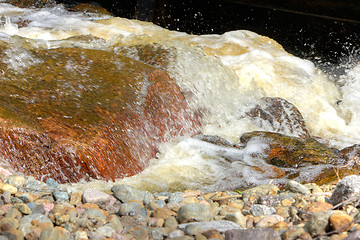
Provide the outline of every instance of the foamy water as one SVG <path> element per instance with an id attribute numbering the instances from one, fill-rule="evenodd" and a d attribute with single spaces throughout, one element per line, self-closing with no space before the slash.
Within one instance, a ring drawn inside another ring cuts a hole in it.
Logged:
<path id="1" fill-rule="evenodd" d="M 360 142 L 360 107 L 357 101 L 360 95 L 360 66 L 355 64 L 341 78 L 343 86 L 337 86 L 311 62 L 289 54 L 275 41 L 252 32 L 242 30 L 229 32 L 222 35 L 193 35 L 167 30 L 152 24 L 138 21 L 112 17 L 105 15 L 69 12 L 61 5 L 52 8 L 34 9 L 24 9 L 0 2 L 0 40 L 11 43 L 13 47 L 7 51 L 2 60 L 8 67 L 20 72 L 24 68 L 41 62 L 32 56 L 28 49 L 37 48 L 77 47 L 118 51 L 119 47 L 151 43 L 156 43 L 175 52 L 176 56 L 168 67 L 168 71 L 177 80 L 183 91 L 193 93 L 191 108 L 202 109 L 204 116 L 202 133 L 210 135 L 218 135 L 233 143 L 238 143 L 239 138 L 243 133 L 256 130 L 273 130 L 269 127 L 245 116 L 246 112 L 255 105 L 263 104 L 262 97 L 281 97 L 292 103 L 301 111 L 311 135 L 319 137 L 339 148 Z M 152 160 L 150 166 L 138 175 L 120 181 L 153 191 L 170 190 L 174 191 L 187 188 L 200 188 L 206 190 L 220 189 L 225 186 L 235 188 L 245 181 L 249 184 L 268 183 L 274 175 L 264 162 L 262 152 L 267 146 L 266 142 L 259 140 L 252 142 L 244 149 L 229 149 L 191 138 L 181 138 L 163 145 L 157 158 Z M 299 178 L 305 179 L 327 166 L 314 166 L 304 169 L 286 169 L 300 174 Z M 266 170 L 263 174 L 254 170 L 251 166 L 261 166 Z M 285 128 L 281 133 L 298 135 Z M 133 52 L 131 56 L 136 59 L 137 53 Z"/>

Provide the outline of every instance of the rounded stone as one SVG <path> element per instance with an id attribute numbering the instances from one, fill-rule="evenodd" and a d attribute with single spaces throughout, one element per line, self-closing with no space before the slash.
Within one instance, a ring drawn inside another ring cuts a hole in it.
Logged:
<path id="1" fill-rule="evenodd" d="M 52 224 L 51 220 L 47 217 L 44 215 L 37 213 L 35 214 L 27 215 L 21 219 L 19 229 L 23 231 L 24 235 L 24 236 L 30 232 L 31 232 L 33 227 L 32 222 L 33 220 L 37 220 L 40 223 L 47 222 Z"/>
<path id="2" fill-rule="evenodd" d="M 160 240 L 164 239 L 164 237 L 166 234 L 166 230 L 163 228 L 154 228 L 150 230 L 149 235 L 150 238 L 156 240 Z"/>
<path id="3" fill-rule="evenodd" d="M 210 207 L 204 204 L 192 203 L 183 206 L 179 208 L 177 215 L 177 220 L 182 223 L 182 222 L 195 221 L 211 221 L 214 216 L 210 209 Z"/>
<path id="4" fill-rule="evenodd" d="M 331 225 L 334 231 L 335 230 L 340 232 L 344 231 L 348 231 L 354 224 L 353 221 L 354 219 L 355 218 L 343 212 L 339 211 L 335 211 L 330 217 L 329 220 Z"/>
<path id="5" fill-rule="evenodd" d="M 285 187 L 285 191 L 286 190 L 296 193 L 300 193 L 305 195 L 309 195 L 311 194 L 309 189 L 303 185 L 295 181 L 291 180 L 290 180 Z"/>
<path id="6" fill-rule="evenodd" d="M 113 233 L 115 233 L 115 231 L 110 224 L 106 224 L 106 225 L 99 227 L 96 231 L 96 233 L 102 236 L 109 238 L 111 238 Z"/>
<path id="7" fill-rule="evenodd" d="M 162 208 L 158 208 L 153 211 L 153 217 L 157 218 L 161 218 L 166 219 L 170 216 L 175 216 L 176 214 L 177 213 L 165 207 Z"/>
<path id="8" fill-rule="evenodd" d="M 60 227 L 51 227 L 43 230 L 41 233 L 39 240 L 70 240 L 70 234 L 64 229 Z"/>
<path id="9" fill-rule="evenodd" d="M 275 213 L 276 213 L 276 209 L 272 207 L 265 206 L 265 205 L 254 204 L 250 206 L 250 211 L 252 215 L 257 216 L 262 216 L 271 215 Z"/>
<path id="10" fill-rule="evenodd" d="M 82 195 L 82 199 L 83 203 L 101 203 L 106 202 L 110 200 L 110 195 L 100 191 L 92 188 L 89 188 L 85 190 Z"/>
<path id="11" fill-rule="evenodd" d="M 14 175 L 16 174 L 12 175 L 11 175 L 7 177 L 6 182 L 18 188 L 23 186 L 25 182 L 26 181 L 24 176 L 18 175 Z"/>
<path id="12" fill-rule="evenodd" d="M 57 188 L 58 186 L 58 182 L 55 180 L 51 178 L 48 178 L 45 183 L 51 187 L 53 188 Z"/>
<path id="13" fill-rule="evenodd" d="M 0 182 L 0 192 L 7 192 L 7 191 L 11 193 L 9 194 L 16 194 L 18 191 L 17 187 L 14 186 L 7 183 L 4 183 Z"/>
<path id="14" fill-rule="evenodd" d="M 269 215 L 264 217 L 254 226 L 257 228 L 271 228 L 274 224 L 285 221 L 284 220 L 284 218 L 279 215 Z"/>
<path id="15" fill-rule="evenodd" d="M 176 229 L 178 225 L 178 223 L 175 217 L 173 216 L 169 216 L 169 217 L 165 219 L 164 226 L 165 227 L 169 228 L 170 229 Z"/>
<path id="16" fill-rule="evenodd" d="M 243 228 L 247 227 L 246 226 L 246 219 L 244 215 L 240 212 L 232 212 L 234 213 L 230 213 L 225 216 L 225 220 L 228 220 L 233 222 L 237 224 Z"/>
<path id="17" fill-rule="evenodd" d="M 60 202 L 64 201 L 68 201 L 69 200 L 69 196 L 67 192 L 65 191 L 67 190 L 63 190 L 57 189 L 55 191 L 54 189 L 53 195 L 56 201 Z"/>

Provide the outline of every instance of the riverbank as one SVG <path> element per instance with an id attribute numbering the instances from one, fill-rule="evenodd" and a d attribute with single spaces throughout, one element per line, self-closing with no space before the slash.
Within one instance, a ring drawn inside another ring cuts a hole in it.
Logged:
<path id="1" fill-rule="evenodd" d="M 209 192 L 205 193 L 198 190 L 190 190 L 172 193 L 168 192 L 152 193 L 124 185 L 113 185 L 110 190 L 103 191 L 93 188 L 87 188 L 80 191 L 68 185 L 60 185 L 51 178 L 44 183 L 33 178 L 19 175 L 10 175 L 0 180 L 0 239 L 157 239 L 285 239 L 356 239 L 360 234 L 360 226 L 358 222 L 357 195 L 360 190 L 360 177 L 354 175 L 346 177 L 336 184 L 318 185 L 312 183 L 303 185 L 292 180 L 282 189 L 272 184 L 267 184 L 240 191 Z"/>

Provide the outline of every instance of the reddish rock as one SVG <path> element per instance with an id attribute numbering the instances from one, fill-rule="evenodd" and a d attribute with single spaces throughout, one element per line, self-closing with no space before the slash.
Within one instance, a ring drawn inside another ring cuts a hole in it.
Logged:
<path id="1" fill-rule="evenodd" d="M 179 135 L 194 135 L 200 127 L 199 118 L 189 109 L 184 95 L 178 85 L 163 71 L 151 66 L 111 52 L 98 50 L 67 48 L 27 51 L 30 61 L 28 66 L 12 66 L 7 58 L 12 49 L 0 45 L 0 69 L 5 72 L 0 80 L 0 157 L 18 171 L 43 179 L 49 176 L 61 182 L 75 182 L 83 178 L 113 179 L 136 174 L 146 167 L 148 160 L 155 156 L 159 144 Z"/>
<path id="2" fill-rule="evenodd" d="M 332 210 L 330 209 L 334 206 L 332 204 L 325 202 L 314 202 L 307 205 L 303 208 L 302 207 L 302 211 L 309 213 L 311 213 L 323 211 Z"/>
<path id="3" fill-rule="evenodd" d="M 336 211 L 330 216 L 329 220 L 331 225 L 334 231 L 335 230 L 340 232 L 343 231 L 348 231 L 354 224 L 354 217 L 351 216 L 343 212 L 339 211 Z"/>

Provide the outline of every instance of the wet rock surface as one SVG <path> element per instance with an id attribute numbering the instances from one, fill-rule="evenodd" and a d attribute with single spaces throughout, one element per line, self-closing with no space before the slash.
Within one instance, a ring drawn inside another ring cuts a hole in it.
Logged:
<path id="1" fill-rule="evenodd" d="M 26 50 L 22 48 L 15 49 L 1 43 L 0 50 L 0 68 L 3 72 L 1 80 L 0 137 L 2 144 L 0 154 L 5 161 L 18 171 L 37 177 L 51 177 L 61 182 L 73 182 L 83 178 L 96 178 L 113 179 L 132 175 L 142 170 L 147 164 L 147 160 L 155 156 L 159 144 L 178 135 L 191 135 L 197 132 L 199 125 L 199 118 L 189 108 L 184 95 L 177 84 L 163 71 L 152 66 L 109 51 L 71 48 L 61 48 L 46 50 Z M 23 54 L 28 61 L 27 66 L 13 63 L 7 58 L 15 54 Z"/>
<path id="2" fill-rule="evenodd" d="M 358 176 L 350 176 L 335 185 L 300 184 L 301 188 L 308 189 L 309 194 L 304 194 L 296 189 L 279 188 L 272 184 L 262 185 L 244 190 L 242 194 L 230 191 L 216 192 L 187 191 L 174 193 L 165 192 L 157 193 L 152 193 L 126 185 L 120 185 L 114 184 L 111 191 L 104 192 L 101 188 L 87 188 L 82 191 L 77 190 L 70 185 L 54 184 L 45 189 L 42 181 L 34 181 L 32 177 L 16 176 L 2 177 L 1 182 L 11 182 L 17 190 L 11 193 L 4 189 L 0 190 L 0 198 L 3 202 L 0 206 L 0 238 L 6 239 L 150 239 L 264 239 L 346 239 L 356 239 L 360 228 L 359 221 L 359 209 L 356 203 L 344 200 L 337 206 L 330 205 L 329 201 L 338 195 L 338 190 L 347 180 Z M 59 189 L 67 192 L 70 197 L 61 201 L 57 200 L 53 193 Z M 182 200 L 176 203 L 170 201 L 170 195 L 182 195 Z M 24 186 L 32 185 L 32 188 L 24 188 L 15 185 L 14 179 L 20 179 Z M 24 194 L 35 196 L 24 201 Z M 271 206 L 267 206 L 271 200 Z M 161 207 L 157 204 L 162 202 Z"/>

